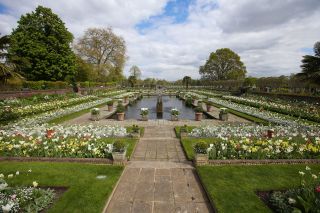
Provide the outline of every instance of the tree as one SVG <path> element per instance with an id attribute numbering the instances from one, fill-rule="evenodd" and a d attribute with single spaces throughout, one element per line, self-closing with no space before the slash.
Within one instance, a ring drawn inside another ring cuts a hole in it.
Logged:
<path id="1" fill-rule="evenodd" d="M 75 56 L 70 46 L 74 36 L 68 31 L 61 19 L 48 8 L 38 6 L 34 12 L 21 16 L 16 29 L 14 29 L 10 37 L 11 43 L 9 50 L 10 61 L 16 60 L 20 61 L 20 71 L 28 80 L 47 80 L 51 81 L 64 80 L 66 76 L 73 76 L 75 73 Z"/>
<path id="2" fill-rule="evenodd" d="M 129 75 L 128 82 L 132 88 L 133 87 L 134 87 L 137 82 L 137 78 L 135 76 L 131 75 L 130 77 Z"/>
<path id="3" fill-rule="evenodd" d="M 116 72 L 119 76 L 119 78 L 123 78 L 122 72 L 126 57 L 125 55 L 126 47 L 124 39 L 114 34 L 111 28 L 104 29 L 96 28 L 89 28 L 85 33 L 78 41 L 75 48 L 79 56 L 94 66 L 99 77 L 106 77 L 111 73 L 114 75 Z"/>
<path id="4" fill-rule="evenodd" d="M 7 35 L 0 37 L 0 81 L 2 84 L 6 84 L 8 79 L 13 78 L 17 78 L 21 79 L 23 78 L 17 71 L 17 64 L 11 63 L 10 63 L 8 59 L 9 55 L 7 51 L 10 45 L 10 37 Z"/>
<path id="5" fill-rule="evenodd" d="M 301 68 L 302 68 L 302 72 L 297 74 L 298 76 L 302 77 L 306 80 L 311 80 L 309 81 L 313 82 L 317 84 L 320 84 L 320 42 L 316 42 L 314 46 L 314 50 L 315 54 L 314 56 L 310 55 L 307 55 L 303 56 Z"/>
<path id="6" fill-rule="evenodd" d="M 97 76 L 94 71 L 94 67 L 90 64 L 89 64 L 78 56 L 76 58 L 76 71 L 75 80 L 78 81 L 83 81 L 81 82 L 88 81 L 96 81 L 98 77 Z"/>
<path id="7" fill-rule="evenodd" d="M 240 60 L 240 56 L 231 50 L 227 48 L 217 49 L 216 52 L 211 53 L 208 60 L 206 61 L 205 65 L 201 66 L 200 67 L 199 72 L 202 77 L 202 79 L 217 80 L 227 80 L 231 79 L 235 80 L 242 79 L 245 77 L 246 71 L 246 67 L 245 67 L 243 62 Z"/>
<path id="8" fill-rule="evenodd" d="M 182 82 L 186 87 L 187 91 L 189 87 L 189 85 L 191 82 L 191 77 L 189 76 L 185 76 L 182 81 Z"/>
<path id="9" fill-rule="evenodd" d="M 130 71 L 131 76 L 135 76 L 137 78 L 135 79 L 140 79 L 141 77 L 141 71 L 138 66 L 134 65 L 130 68 L 129 73 Z"/>

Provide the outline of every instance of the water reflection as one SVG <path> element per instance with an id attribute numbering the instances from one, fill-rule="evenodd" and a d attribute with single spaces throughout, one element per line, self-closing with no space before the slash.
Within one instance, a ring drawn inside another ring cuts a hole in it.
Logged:
<path id="1" fill-rule="evenodd" d="M 174 96 L 162 96 L 162 113 L 157 111 L 157 96 L 145 96 L 142 100 L 138 101 L 127 107 L 125 118 L 128 119 L 139 119 L 140 117 L 140 109 L 143 108 L 148 108 L 149 110 L 149 119 L 164 119 L 168 120 L 172 118 L 170 112 L 172 108 L 177 108 L 180 112 L 179 118 L 182 119 L 187 119 L 194 120 L 195 114 L 194 110 L 192 108 L 186 107 L 183 101 L 179 99 Z"/>

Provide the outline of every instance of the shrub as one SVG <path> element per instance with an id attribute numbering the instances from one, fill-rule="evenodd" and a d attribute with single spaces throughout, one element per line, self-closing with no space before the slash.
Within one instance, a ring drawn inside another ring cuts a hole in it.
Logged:
<path id="1" fill-rule="evenodd" d="M 185 103 L 185 104 L 187 107 L 191 107 L 193 102 L 192 98 L 191 97 L 187 97 Z"/>
<path id="2" fill-rule="evenodd" d="M 91 109 L 91 114 L 94 115 L 99 115 L 100 113 L 100 109 L 98 108 L 95 108 Z"/>
<path id="3" fill-rule="evenodd" d="M 195 153 L 202 154 L 207 154 L 209 146 L 208 144 L 203 141 L 200 141 L 196 143 L 194 147 L 194 149 Z"/>
<path id="4" fill-rule="evenodd" d="M 109 106 L 113 106 L 114 102 L 115 101 L 111 100 L 107 102 L 108 107 Z"/>
<path id="5" fill-rule="evenodd" d="M 121 103 L 118 103 L 116 111 L 118 113 L 122 113 L 126 110 L 125 109 L 124 105 L 120 102 Z"/>
<path id="6" fill-rule="evenodd" d="M 203 112 L 203 108 L 200 106 L 198 106 L 194 109 L 196 113 L 202 113 Z"/>
<path id="7" fill-rule="evenodd" d="M 132 132 L 135 133 L 139 133 L 140 129 L 139 126 L 134 124 L 132 127 Z"/>
<path id="8" fill-rule="evenodd" d="M 115 141 L 113 144 L 113 152 L 124 152 L 126 147 L 125 143 L 122 141 Z"/>

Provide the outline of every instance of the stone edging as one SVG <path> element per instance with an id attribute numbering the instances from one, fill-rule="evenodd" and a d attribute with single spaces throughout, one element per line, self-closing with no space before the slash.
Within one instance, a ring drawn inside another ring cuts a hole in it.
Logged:
<path id="1" fill-rule="evenodd" d="M 213 165 L 211 166 L 218 165 L 256 165 L 275 164 L 307 164 L 320 163 L 320 159 L 267 159 L 263 160 L 209 160 L 209 164 L 207 165 Z"/>
<path id="2" fill-rule="evenodd" d="M 82 163 L 101 164 L 113 164 L 113 161 L 109 159 L 105 158 L 64 158 L 46 157 L 0 157 L 0 161 L 11 161 L 26 162 L 30 162 L 34 161 L 39 162 L 69 162 Z"/>

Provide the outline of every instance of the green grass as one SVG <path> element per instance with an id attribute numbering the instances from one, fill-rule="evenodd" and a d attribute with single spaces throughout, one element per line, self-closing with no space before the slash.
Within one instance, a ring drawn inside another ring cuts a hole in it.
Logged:
<path id="1" fill-rule="evenodd" d="M 92 107 L 88 109 L 84 109 L 80 111 L 65 115 L 66 116 L 59 117 L 49 121 L 48 123 L 51 124 L 60 124 L 64 122 L 78 117 L 82 115 L 90 112 L 92 108 L 100 108 L 106 106 L 106 103 L 103 103 Z"/>
<path id="2" fill-rule="evenodd" d="M 196 143 L 200 141 L 203 141 L 207 143 L 212 143 L 216 140 L 213 138 L 188 138 L 190 137 L 181 139 L 181 143 L 184 150 L 186 154 L 188 160 L 193 160 L 194 158 L 194 152 L 193 148 Z"/>
<path id="3" fill-rule="evenodd" d="M 180 133 L 181 127 L 184 127 L 182 126 L 177 126 L 174 128 L 175 132 L 177 138 L 180 138 Z M 187 126 L 187 131 L 190 132 L 196 127 L 194 126 Z"/>
<path id="4" fill-rule="evenodd" d="M 269 125 L 269 122 L 263 119 L 258 118 L 254 116 L 249 115 L 245 113 L 240 112 L 229 108 L 226 109 L 228 109 L 228 112 L 235 115 L 243 118 L 258 124 L 267 125 Z M 211 103 L 212 106 L 219 108 L 226 108 L 226 107 L 223 106 L 215 103 Z"/>
<path id="5" fill-rule="evenodd" d="M 74 163 L 58 163 L 36 162 L 29 163 L 13 162 L 0 162 L 0 173 L 7 175 L 11 173 L 15 174 L 16 171 L 20 171 L 20 175 L 9 180 L 9 183 L 15 186 L 31 186 L 33 181 L 37 181 L 40 187 L 43 186 L 61 186 L 68 187 L 68 189 L 53 206 L 48 212 L 53 213 L 79 213 L 77 212 L 91 213 L 102 212 L 107 200 L 122 172 L 123 168 L 119 166 L 97 165 Z M 96 179 L 96 175 L 106 175 L 108 178 L 100 180 Z M 31 173 L 27 174 L 28 169 L 32 169 Z"/>
<path id="6" fill-rule="evenodd" d="M 232 212 L 243 213 L 260 212 L 258 213 L 271 212 L 264 204 L 255 193 L 255 191 L 263 190 L 262 191 L 287 189 L 299 186 L 300 180 L 298 173 L 298 171 L 304 170 L 306 165 L 266 165 L 244 166 L 232 166 L 202 166 L 197 168 L 197 170 L 202 182 L 209 194 L 211 200 L 213 200 L 215 206 L 219 212 L 226 213 Z M 312 164 L 314 165 L 309 165 L 316 174 L 320 172 L 320 165 Z"/>

